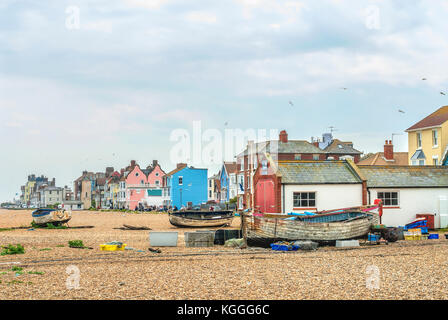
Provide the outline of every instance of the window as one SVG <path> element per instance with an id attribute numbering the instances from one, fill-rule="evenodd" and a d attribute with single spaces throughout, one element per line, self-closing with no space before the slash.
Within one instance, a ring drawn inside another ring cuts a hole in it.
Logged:
<path id="1" fill-rule="evenodd" d="M 378 192 L 378 199 L 380 199 L 383 201 L 383 205 L 386 206 L 398 206 L 399 204 L 398 192 Z"/>
<path id="2" fill-rule="evenodd" d="M 314 161 L 319 160 L 319 155 L 317 154 L 313 154 L 313 160 L 316 160 Z"/>
<path id="3" fill-rule="evenodd" d="M 421 132 L 418 132 L 416 136 L 417 138 L 417 148 L 421 148 L 422 147 Z"/>
<path id="4" fill-rule="evenodd" d="M 155 175 L 157 178 L 159 175 L 158 171 Z"/>
<path id="5" fill-rule="evenodd" d="M 212 196 L 212 192 L 213 191 L 209 190 L 209 198 L 213 197 Z"/>
<path id="6" fill-rule="evenodd" d="M 183 185 L 183 178 L 181 175 L 178 179 L 178 183 L 179 185 Z"/>
<path id="7" fill-rule="evenodd" d="M 294 160 L 301 160 L 301 154 L 295 154 L 294 156 Z"/>
<path id="8" fill-rule="evenodd" d="M 419 164 L 420 166 L 424 166 L 425 164 L 425 160 L 423 159 L 421 160 L 419 160 Z"/>
<path id="9" fill-rule="evenodd" d="M 437 147 L 438 145 L 438 133 L 437 129 L 436 129 L 432 131 L 433 145 L 433 147 Z"/>
<path id="10" fill-rule="evenodd" d="M 209 180 L 209 187 L 212 187 L 212 180 Z"/>
<path id="11" fill-rule="evenodd" d="M 314 192 L 297 192 L 293 194 L 293 206 L 297 208 L 309 208 L 316 207 L 316 193 Z"/>
<path id="12" fill-rule="evenodd" d="M 240 160 L 240 171 L 244 171 L 244 158 Z"/>
<path id="13" fill-rule="evenodd" d="M 159 180 L 156 180 L 155 183 L 157 186 L 161 183 L 160 182 Z"/>
<path id="14" fill-rule="evenodd" d="M 139 175 L 139 173 L 137 171 L 135 175 L 137 178 Z"/>
<path id="15" fill-rule="evenodd" d="M 433 158 L 433 165 L 436 166 L 438 165 L 438 157 L 436 156 L 434 157 Z"/>

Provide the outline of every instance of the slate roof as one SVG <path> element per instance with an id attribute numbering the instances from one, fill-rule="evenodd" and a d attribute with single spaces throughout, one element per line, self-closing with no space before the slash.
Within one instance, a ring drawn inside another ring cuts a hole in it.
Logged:
<path id="1" fill-rule="evenodd" d="M 363 175 L 367 180 L 367 187 L 373 187 L 378 188 L 382 187 L 386 188 L 413 187 L 448 187 L 448 167 L 435 166 L 358 166 Z"/>
<path id="2" fill-rule="evenodd" d="M 324 151 L 305 140 L 288 140 L 287 144 L 277 140 L 271 140 L 273 141 L 260 142 L 254 144 L 255 152 L 258 153 L 268 152 L 271 153 L 279 153 L 294 154 L 298 153 L 311 154 L 322 154 L 326 152 Z M 237 156 L 248 155 L 248 148 L 247 148 Z"/>
<path id="3" fill-rule="evenodd" d="M 361 183 L 362 179 L 357 175 L 348 162 L 344 161 L 318 161 L 308 162 L 293 161 L 289 162 L 278 162 L 278 169 L 282 177 L 281 179 L 282 183 L 289 184 L 352 184 Z"/>
<path id="4" fill-rule="evenodd" d="M 448 106 L 445 106 L 440 108 L 425 118 L 406 130 L 407 131 L 411 131 L 430 127 L 439 126 L 443 124 L 444 122 L 448 121 Z"/>
<path id="5" fill-rule="evenodd" d="M 224 162 L 224 166 L 226 170 L 227 174 L 236 173 L 238 171 L 238 167 L 236 162 Z"/>
<path id="6" fill-rule="evenodd" d="M 351 154 L 355 155 L 358 154 L 362 154 L 362 152 L 355 149 L 351 146 L 351 143 L 347 142 L 343 142 L 337 139 L 334 139 L 331 144 L 327 146 L 324 150 L 326 153 L 335 154 Z"/>

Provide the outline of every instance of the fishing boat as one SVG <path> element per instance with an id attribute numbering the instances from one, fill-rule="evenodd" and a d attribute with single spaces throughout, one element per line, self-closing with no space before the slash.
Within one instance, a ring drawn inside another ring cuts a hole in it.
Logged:
<path id="1" fill-rule="evenodd" d="M 300 215 L 292 214 L 271 214 L 243 213 L 242 218 L 243 234 L 249 246 L 267 246 L 271 243 L 278 241 L 309 240 L 319 242 L 327 242 L 360 238 L 368 234 L 373 224 L 378 224 L 380 213 L 373 212 L 376 210 L 381 210 L 381 204 L 377 205 L 339 209 Z"/>
<path id="2" fill-rule="evenodd" d="M 181 211 L 177 212 L 169 213 L 169 220 L 171 224 L 177 227 L 218 227 L 229 226 L 232 222 L 234 216 L 233 211 L 227 210 L 222 211 Z"/>
<path id="3" fill-rule="evenodd" d="M 48 223 L 57 224 L 57 225 L 61 224 L 66 223 L 71 219 L 71 212 L 64 209 L 54 209 L 42 208 L 36 210 L 32 212 L 33 222 L 38 225 L 45 225 Z"/>

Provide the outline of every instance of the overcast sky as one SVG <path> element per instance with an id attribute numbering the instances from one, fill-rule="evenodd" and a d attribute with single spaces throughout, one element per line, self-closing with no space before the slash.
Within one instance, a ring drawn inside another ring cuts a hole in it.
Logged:
<path id="1" fill-rule="evenodd" d="M 428 114 L 448 103 L 448 96 L 441 95 L 439 91 L 448 91 L 448 2 L 441 0 L 364 1 L 324 0 L 315 1 L 243 0 L 198 1 L 158 0 L 39 1 L 1 0 L 0 6 L 0 131 L 2 180 L 0 184 L 0 201 L 11 200 L 31 173 L 56 178 L 57 186 L 71 185 L 84 169 L 103 172 L 106 166 L 124 167 L 132 158 L 145 167 L 158 158 L 166 172 L 174 168 L 169 156 L 174 143 L 169 137 L 175 128 L 191 130 L 193 121 L 201 121 L 202 129 L 287 129 L 290 139 L 310 140 L 311 136 L 321 136 L 331 126 L 337 127 L 334 135 L 342 140 L 353 141 L 355 148 L 365 152 L 382 152 L 384 139 L 391 139 L 394 132 L 403 134 L 394 138 L 395 150 L 407 152 L 407 134 L 403 131 Z M 217 165 L 212 165 L 209 176 L 217 171 Z"/>

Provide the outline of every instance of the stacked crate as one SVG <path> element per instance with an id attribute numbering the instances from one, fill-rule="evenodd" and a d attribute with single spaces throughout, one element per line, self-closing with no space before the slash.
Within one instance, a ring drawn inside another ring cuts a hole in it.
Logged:
<path id="1" fill-rule="evenodd" d="M 420 228 L 417 228 L 413 229 L 407 229 L 409 230 L 404 232 L 404 236 L 405 240 L 421 240 L 422 238 L 422 231 Z"/>

